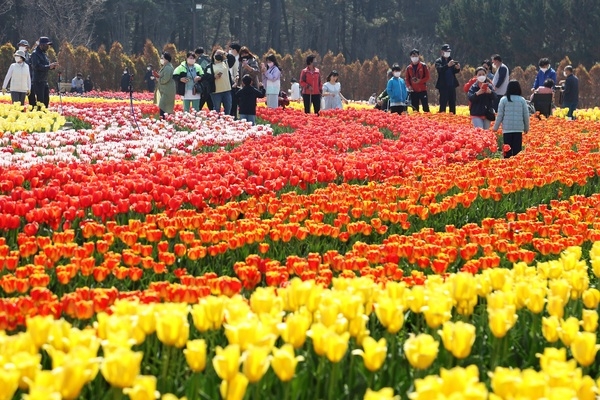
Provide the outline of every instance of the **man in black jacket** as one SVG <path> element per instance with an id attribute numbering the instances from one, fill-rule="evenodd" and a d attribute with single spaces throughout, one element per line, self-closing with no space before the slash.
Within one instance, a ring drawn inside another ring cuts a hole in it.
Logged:
<path id="1" fill-rule="evenodd" d="M 460 64 L 452 59 L 450 46 L 448 44 L 444 44 L 441 48 L 441 57 L 435 61 L 435 65 L 438 75 L 436 86 L 439 92 L 439 113 L 446 112 L 446 107 L 448 104 L 450 113 L 456 114 L 456 87 L 458 87 L 458 82 L 456 75 L 460 70 Z"/>
<path id="2" fill-rule="evenodd" d="M 31 57 L 31 65 L 33 72 L 32 90 L 35 94 L 36 98 L 36 103 L 43 103 L 47 109 L 49 103 L 49 97 L 48 74 L 49 70 L 57 68 L 59 64 L 56 62 L 50 63 L 46 53 L 52 43 L 48 37 L 40 37 L 38 46 L 32 54 Z"/>
<path id="3" fill-rule="evenodd" d="M 573 71 L 573 67 L 571 65 L 567 65 L 564 69 L 564 75 L 566 78 L 563 84 L 563 102 L 562 106 L 568 108 L 567 118 L 572 120 L 576 119 L 573 114 L 578 105 L 579 91 L 579 83 L 578 78 L 574 75 Z"/>

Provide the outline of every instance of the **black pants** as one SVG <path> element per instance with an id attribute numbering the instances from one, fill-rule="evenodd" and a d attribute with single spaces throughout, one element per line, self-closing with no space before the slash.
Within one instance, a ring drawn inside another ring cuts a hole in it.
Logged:
<path id="1" fill-rule="evenodd" d="M 30 106 L 35 107 L 36 103 L 36 98 L 34 90 L 30 90 L 30 92 L 28 96 L 28 101 Z"/>
<path id="2" fill-rule="evenodd" d="M 437 90 L 439 90 L 439 112 L 441 113 L 446 112 L 446 107 L 449 106 L 449 112 L 455 114 L 456 114 L 456 89 L 453 87 L 449 87 L 445 88 L 441 88 Z"/>
<path id="3" fill-rule="evenodd" d="M 312 94 L 314 95 L 306 94 L 302 94 L 305 112 L 306 113 L 310 113 L 310 110 L 311 102 L 313 107 L 314 111 L 315 114 L 319 114 L 321 102 L 321 95 L 319 94 Z"/>
<path id="4" fill-rule="evenodd" d="M 504 153 L 504 158 L 509 158 L 519 153 L 522 149 L 522 132 L 507 132 L 503 134 L 503 140 L 504 144 L 510 146 L 510 150 Z"/>
<path id="5" fill-rule="evenodd" d="M 203 94 L 201 97 L 199 105 L 199 111 L 200 111 L 206 103 L 207 106 L 209 111 L 213 110 L 213 102 L 211 97 L 210 94 Z"/>
<path id="6" fill-rule="evenodd" d="M 44 104 L 47 109 L 49 105 L 49 87 L 47 82 L 38 82 L 32 82 L 32 88 L 36 98 L 36 104 L 40 103 Z"/>
<path id="7" fill-rule="evenodd" d="M 231 98 L 232 96 L 230 115 L 237 119 L 238 115 L 238 103 L 235 94 L 241 89 L 236 88 L 232 88 L 231 91 Z"/>
<path id="8" fill-rule="evenodd" d="M 418 112 L 419 110 L 419 102 L 421 102 L 423 109 L 424 112 L 430 112 L 429 106 L 428 103 L 427 91 L 419 92 L 414 92 L 414 90 L 411 94 L 411 105 L 413 109 L 414 110 Z"/>
<path id="9" fill-rule="evenodd" d="M 390 113 L 394 113 L 401 114 L 407 110 L 407 106 L 391 106 L 390 109 Z"/>
<path id="10" fill-rule="evenodd" d="M 26 92 L 11 92 L 11 99 L 12 103 L 14 103 L 19 102 L 23 107 L 25 104 Z"/>

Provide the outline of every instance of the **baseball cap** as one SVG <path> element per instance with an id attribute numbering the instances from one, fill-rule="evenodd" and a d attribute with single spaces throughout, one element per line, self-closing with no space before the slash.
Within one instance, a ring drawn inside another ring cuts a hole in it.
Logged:
<path id="1" fill-rule="evenodd" d="M 52 41 L 47 37 L 40 37 L 39 42 L 39 44 L 45 44 L 52 45 Z"/>
<path id="2" fill-rule="evenodd" d="M 451 49 L 449 45 L 450 44 L 444 44 L 441 48 L 441 50 L 446 51 L 451 51 Z"/>
<path id="3" fill-rule="evenodd" d="M 30 46 L 28 41 L 26 40 L 22 40 L 16 45 L 19 46 L 24 46 L 28 47 Z"/>
<path id="4" fill-rule="evenodd" d="M 410 53 L 411 57 L 413 55 L 418 55 L 420 54 L 418 49 L 412 49 Z"/>

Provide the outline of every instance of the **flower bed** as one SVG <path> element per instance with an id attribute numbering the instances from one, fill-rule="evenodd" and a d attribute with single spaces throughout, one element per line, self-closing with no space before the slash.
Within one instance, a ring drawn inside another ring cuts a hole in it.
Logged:
<path id="1" fill-rule="evenodd" d="M 100 392 L 111 398 L 149 399 L 170 393 L 180 398 L 361 398 L 373 399 L 450 397 L 476 399 L 549 398 L 595 398 L 599 370 L 596 364 L 600 263 L 600 197 L 597 193 L 599 158 L 596 123 L 591 120 L 533 119 L 523 154 L 505 161 L 499 157 L 496 134 L 470 127 L 468 117 L 442 114 L 399 116 L 369 110 L 324 112 L 321 118 L 296 111 L 259 108 L 259 118 L 294 131 L 273 136 L 270 127 L 252 127 L 212 113 L 176 114 L 161 122 L 153 118 L 154 106 L 139 101 L 134 107 L 135 121 L 124 101 L 98 102 L 64 99 L 63 113 L 90 123 L 93 129 L 2 135 L 0 148 L 5 154 L 0 175 L 0 331 L 0 399 L 27 393 L 32 398 L 98 398 Z"/>

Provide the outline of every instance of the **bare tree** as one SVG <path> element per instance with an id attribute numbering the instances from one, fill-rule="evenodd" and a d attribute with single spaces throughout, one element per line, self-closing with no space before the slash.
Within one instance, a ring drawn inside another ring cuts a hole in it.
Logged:
<path id="1" fill-rule="evenodd" d="M 14 4 L 14 0 L 3 0 L 1 1 L 0 2 L 0 15 L 3 14 L 4 14 L 11 10 L 11 9 Z"/>
<path id="2" fill-rule="evenodd" d="M 103 11 L 106 0 L 88 0 L 84 2 L 77 0 L 55 0 L 51 1 L 43 0 L 26 0 L 27 5 L 39 16 L 35 19 L 40 22 L 36 28 L 42 30 L 47 35 L 52 37 L 53 41 L 60 43 L 67 42 L 74 46 L 81 45 L 88 46 L 92 40 L 94 20 L 97 15 Z"/>

